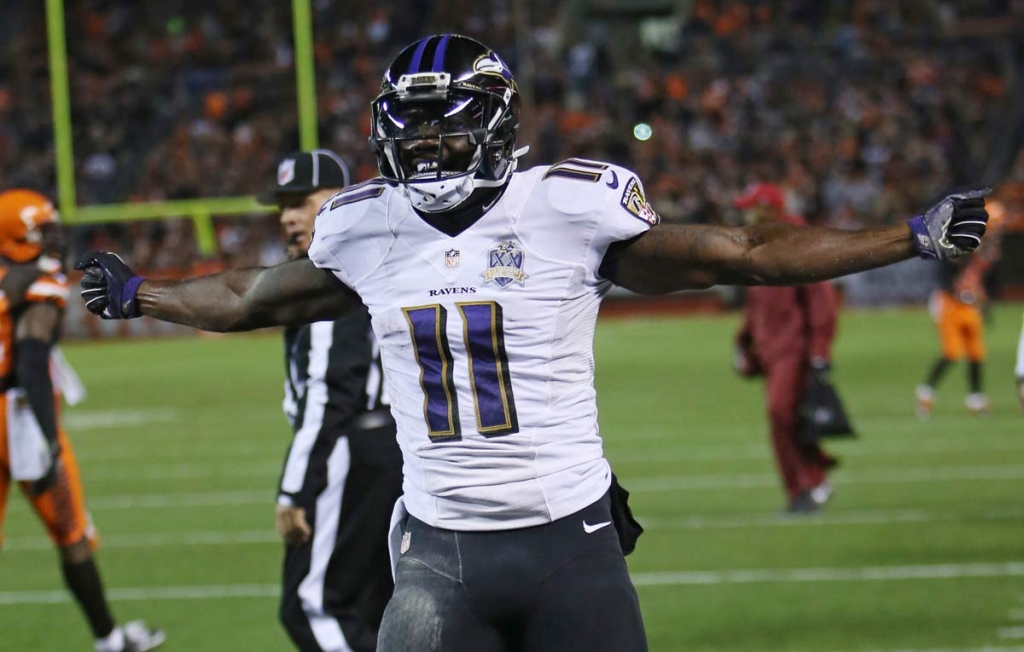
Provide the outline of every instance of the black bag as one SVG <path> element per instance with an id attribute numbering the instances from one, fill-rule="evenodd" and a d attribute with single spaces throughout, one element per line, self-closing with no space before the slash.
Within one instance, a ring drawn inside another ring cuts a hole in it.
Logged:
<path id="1" fill-rule="evenodd" d="M 800 409 L 800 420 L 799 441 L 804 444 L 814 444 L 823 438 L 831 438 L 852 437 L 856 434 L 849 420 L 841 400 L 835 388 L 825 373 L 812 373 L 811 380 Z"/>
<path id="2" fill-rule="evenodd" d="M 634 551 L 637 540 L 644 531 L 641 525 L 636 521 L 628 504 L 629 492 L 622 488 L 614 474 L 612 474 L 612 482 L 610 490 L 611 504 L 611 511 L 614 527 L 617 532 L 624 557 L 628 555 Z"/>

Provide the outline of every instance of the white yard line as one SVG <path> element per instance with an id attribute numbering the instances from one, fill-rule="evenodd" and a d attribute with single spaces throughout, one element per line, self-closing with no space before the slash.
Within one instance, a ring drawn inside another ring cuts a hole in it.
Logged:
<path id="1" fill-rule="evenodd" d="M 982 453 L 999 452 L 1024 452 L 1024 438 L 1017 436 L 996 436 L 970 439 L 961 437 L 923 440 L 902 440 L 898 442 L 865 442 L 861 445 L 844 447 L 841 453 L 843 457 L 886 457 Z M 667 462 L 752 460 L 771 459 L 771 454 L 767 442 L 759 445 L 732 445 L 698 446 L 682 441 L 676 446 L 654 450 L 649 447 L 621 446 L 609 445 L 606 452 L 610 460 L 616 463 Z"/>
<path id="2" fill-rule="evenodd" d="M 262 441 L 257 445 L 243 441 L 214 445 L 205 442 L 202 446 L 184 450 L 163 451 L 146 437 L 137 440 L 144 448 L 129 446 L 90 446 L 78 455 L 79 461 L 88 461 L 90 470 L 101 469 L 107 467 L 123 469 L 122 460 L 131 460 L 136 468 L 165 467 L 170 460 L 215 458 L 236 461 L 243 459 L 276 459 L 284 455 L 287 445 L 287 428 L 282 424 L 280 442 Z M 1024 438 L 1016 436 L 992 436 L 981 439 L 954 438 L 888 443 L 865 442 L 862 446 L 844 448 L 841 453 L 843 457 L 865 458 L 983 453 L 1007 453 L 1024 452 Z M 645 448 L 608 446 L 607 454 L 614 463 L 734 461 L 741 460 L 769 460 L 771 455 L 767 444 L 723 445 L 700 446 L 681 441 L 678 446 L 656 450 Z"/>
<path id="3" fill-rule="evenodd" d="M 64 413 L 63 422 L 67 430 L 72 433 L 93 430 L 106 430 L 120 428 L 130 428 L 142 426 L 152 423 L 164 423 L 178 420 L 179 410 L 172 408 L 158 408 L 146 410 L 133 410 L 83 411 L 69 410 Z"/>
<path id="4" fill-rule="evenodd" d="M 692 441 L 694 436 L 712 436 L 720 440 L 728 438 L 737 441 L 749 440 L 749 436 L 765 436 L 767 432 L 766 422 L 760 419 L 748 422 L 730 423 L 692 423 L 682 422 L 672 425 L 648 423 L 629 426 L 606 427 L 602 428 L 606 438 L 616 443 L 651 441 Z M 945 437 L 952 433 L 962 433 L 964 439 L 987 437 L 982 431 L 997 426 L 1014 426 L 1020 422 L 1017 415 L 994 415 L 982 421 L 970 421 L 960 418 L 942 419 L 937 417 L 926 423 L 918 422 L 909 411 L 906 417 L 863 419 L 856 419 L 857 430 L 865 437 L 873 435 L 890 435 L 894 433 L 942 433 Z"/>
<path id="5" fill-rule="evenodd" d="M 854 472 L 838 471 L 836 485 L 889 484 L 972 481 L 1014 480 L 1024 479 L 1024 465 L 995 465 L 991 466 L 936 467 Z M 774 487 L 780 483 L 775 473 L 759 473 L 755 474 L 723 474 L 689 475 L 624 478 L 623 483 L 630 492 L 662 492 L 717 489 L 740 489 Z"/>
<path id="6" fill-rule="evenodd" d="M 113 447 L 100 447 L 90 446 L 82 452 L 75 451 L 78 461 L 89 461 L 88 468 L 90 472 L 94 469 L 101 469 L 107 466 L 123 468 L 125 460 L 129 460 L 133 466 L 150 467 L 167 465 L 170 461 L 195 460 L 207 461 L 210 459 L 238 461 L 244 459 L 272 459 L 283 458 L 288 446 L 288 432 L 283 431 L 280 443 L 262 442 L 259 446 L 241 441 L 224 445 L 212 446 L 205 443 L 201 445 L 190 444 L 188 448 L 172 450 L 163 449 L 146 440 L 140 440 L 141 449 L 125 445 Z"/>
<path id="7" fill-rule="evenodd" d="M 275 477 L 280 473 L 281 461 L 276 459 L 272 461 L 262 461 L 258 463 L 209 463 L 164 464 L 146 467 L 121 464 L 113 465 L 106 470 L 93 468 L 88 471 L 88 479 L 93 481 L 104 480 L 147 480 L 198 479 L 220 477 Z"/>
<path id="8" fill-rule="evenodd" d="M 1000 628 L 998 631 L 999 638 L 1006 640 L 1012 639 L 1017 640 L 1024 639 L 1024 626 L 1019 626 L 1015 627 L 1010 627 Z"/>
<path id="9" fill-rule="evenodd" d="M 957 512 L 891 511 L 837 513 L 812 517 L 788 518 L 780 516 L 756 514 L 721 517 L 693 517 L 676 519 L 640 518 L 642 524 L 647 531 L 736 529 L 750 527 L 816 527 L 842 525 L 866 525 L 955 521 L 965 517 L 974 520 L 1016 520 L 1024 517 L 1024 509 L 965 515 Z M 262 530 L 169 532 L 122 534 L 108 534 L 101 531 L 101 543 L 104 548 L 144 548 L 174 546 L 210 546 L 279 543 L 279 538 L 270 528 Z M 27 536 L 5 538 L 4 552 L 11 553 L 29 551 L 51 550 L 52 544 L 48 538 L 41 536 Z M 241 496 L 229 495 L 223 504 L 235 505 L 240 498 L 248 500 L 244 492 Z M 260 493 L 254 497 L 259 504 L 268 504 L 266 495 Z M 217 504 L 206 500 L 192 502 L 201 506 Z M 1020 610 L 1017 619 L 1024 620 L 1024 610 Z"/>
<path id="10" fill-rule="evenodd" d="M 154 494 L 101 494 L 87 497 L 87 508 L 92 511 L 138 509 L 179 508 L 218 506 L 257 505 L 273 505 L 275 498 L 274 490 L 261 490 L 259 491 L 240 491 Z M 9 506 L 12 512 L 29 510 L 26 501 L 16 500 Z"/>
<path id="11" fill-rule="evenodd" d="M 1008 617 L 1010 620 L 1019 621 L 1024 621 L 1024 609 L 1014 609 L 1009 612 Z"/>
<path id="12" fill-rule="evenodd" d="M 932 648 L 924 649 L 872 650 L 846 651 L 847 652 L 1024 652 L 1024 647 L 1002 647 L 997 646 L 993 647 L 969 648 Z"/>
<path id="13" fill-rule="evenodd" d="M 636 586 L 717 585 L 724 584 L 832 582 L 888 581 L 895 580 L 1007 577 L 1024 576 L 1024 562 L 1009 562 L 1005 563 L 987 563 L 841 568 L 754 569 L 742 570 L 665 572 L 638 573 L 631 575 Z"/>
<path id="14" fill-rule="evenodd" d="M 899 566 L 885 567 L 736 570 L 693 572 L 638 573 L 632 575 L 634 583 L 639 586 L 702 585 L 724 584 L 900 580 L 1024 576 L 1024 561 L 999 564 L 962 564 L 927 566 Z M 110 589 L 108 595 L 112 601 L 152 600 L 173 599 L 277 598 L 280 588 L 276 585 L 235 585 L 159 587 Z M 71 599 L 66 591 L 0 591 L 0 605 L 67 603 Z"/>
<path id="15" fill-rule="evenodd" d="M 992 510 L 978 513 L 929 511 L 925 510 L 894 510 L 834 511 L 808 517 L 791 517 L 780 514 L 742 514 L 726 516 L 699 516 L 676 518 L 639 518 L 645 528 L 653 530 L 700 530 L 731 529 L 753 527 L 815 527 L 839 525 L 867 525 L 909 523 L 923 523 L 965 520 L 983 520 L 988 521 L 1015 520 L 1024 518 L 1024 508 L 1020 509 Z"/>
<path id="16" fill-rule="evenodd" d="M 248 544 L 279 544 L 282 540 L 271 528 L 264 530 L 224 531 L 175 532 L 159 533 L 121 534 L 107 536 L 100 532 L 101 548 L 145 548 L 160 547 L 237 545 Z M 4 540 L 3 552 L 14 552 L 50 550 L 54 547 L 52 543 L 47 537 L 11 537 Z"/>
<path id="17" fill-rule="evenodd" d="M 182 600 L 253 598 L 278 598 L 280 594 L 280 586 L 273 585 L 235 584 L 228 585 L 157 587 L 109 589 L 106 596 L 113 601 Z M 0 593 L 0 606 L 9 605 L 52 604 L 70 602 L 70 594 L 66 591 L 9 591 Z"/>
<path id="18" fill-rule="evenodd" d="M 1024 465 L 989 465 L 985 466 L 946 466 L 909 468 L 901 470 L 837 471 L 837 485 L 1006 480 L 1024 479 Z M 276 477 L 280 472 L 280 461 L 276 460 L 256 463 L 192 463 L 130 468 L 121 463 L 106 470 L 90 470 L 88 480 L 156 480 L 197 479 L 222 477 Z M 623 482 L 630 491 L 647 492 L 718 489 L 738 489 L 772 487 L 778 486 L 779 481 L 775 472 L 755 473 L 689 474 L 628 478 Z"/>

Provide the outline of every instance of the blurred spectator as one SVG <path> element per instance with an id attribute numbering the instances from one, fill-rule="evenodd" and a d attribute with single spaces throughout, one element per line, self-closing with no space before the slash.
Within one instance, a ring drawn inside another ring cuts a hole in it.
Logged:
<path id="1" fill-rule="evenodd" d="M 526 2 L 530 33 L 516 34 L 510 0 L 407 0 L 381 5 L 314 0 L 313 25 L 320 141 L 353 162 L 359 179 L 377 174 L 367 145 L 369 109 L 385 65 L 402 46 L 427 32 L 459 31 L 496 47 L 518 73 L 534 105 L 520 141 L 534 146 L 524 165 L 554 162 L 575 153 L 636 168 L 649 186 L 652 203 L 670 220 L 713 222 L 739 219 L 728 200 L 755 178 L 782 186 L 789 208 L 812 222 L 848 226 L 900 220 L 950 186 L 978 176 L 993 130 L 1011 99 L 1013 66 L 1006 59 L 1021 20 L 1019 4 L 998 0 L 887 3 L 877 0 L 831 3 L 796 0 L 695 0 L 673 34 L 648 48 L 622 45 L 623 26 L 604 17 L 572 16 L 539 0 Z M 68 0 L 66 21 L 78 204 L 247 195 L 273 171 L 273 161 L 299 146 L 290 4 L 273 0 L 137 3 L 114 0 Z M 54 194 L 54 164 L 44 17 L 42 3 L 4 3 L 0 16 L 0 173 L 5 185 L 26 185 Z M 91 227 L 73 236 L 78 248 L 113 238 L 154 265 L 195 265 L 194 238 L 185 226 Z M 259 217 L 219 225 L 222 259 L 271 260 L 273 232 Z M 1024 219 L 1024 162 L 1001 191 L 1013 221 Z M 647 141 L 633 137 L 635 124 L 651 127 Z"/>

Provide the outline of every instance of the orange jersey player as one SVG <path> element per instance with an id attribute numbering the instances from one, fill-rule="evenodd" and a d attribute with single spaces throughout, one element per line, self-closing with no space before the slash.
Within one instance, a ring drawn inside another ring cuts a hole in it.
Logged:
<path id="1" fill-rule="evenodd" d="M 921 420 L 929 419 L 935 400 L 937 387 L 952 364 L 966 357 L 969 389 L 965 402 L 966 409 L 973 415 L 988 414 L 989 402 L 983 391 L 982 371 L 986 355 L 983 311 L 988 300 L 985 282 L 986 277 L 998 261 L 1001 253 L 1000 238 L 1005 211 L 1000 202 L 990 199 L 985 203 L 990 215 L 990 239 L 972 255 L 944 263 L 940 272 L 939 285 L 930 298 L 930 310 L 936 323 L 940 339 L 941 355 L 931 367 L 924 383 L 916 388 L 917 415 Z"/>
<path id="2" fill-rule="evenodd" d="M 60 552 L 64 580 L 90 623 L 97 652 L 136 652 L 156 648 L 165 638 L 163 632 L 150 630 L 141 620 L 116 626 L 106 601 L 103 586 L 92 554 L 97 539 L 87 512 L 77 464 L 71 444 L 59 422 L 59 406 L 50 371 L 50 353 L 59 336 L 62 313 L 68 296 L 68 283 L 61 270 L 62 237 L 56 210 L 44 196 L 30 190 L 12 190 L 0 193 L 0 399 L 0 523 L 1 527 L 11 484 L 17 481 Z"/>

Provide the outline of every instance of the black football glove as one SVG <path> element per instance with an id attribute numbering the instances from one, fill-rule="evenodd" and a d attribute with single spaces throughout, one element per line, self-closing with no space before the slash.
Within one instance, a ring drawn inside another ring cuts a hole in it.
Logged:
<path id="1" fill-rule="evenodd" d="M 80 293 L 89 311 L 105 319 L 128 319 L 143 316 L 136 300 L 136 293 L 143 279 L 134 273 L 117 254 L 98 251 L 88 251 L 74 267 L 85 272 L 80 283 L 82 289 Z"/>
<path id="2" fill-rule="evenodd" d="M 915 245 L 921 258 L 944 260 L 972 253 L 980 244 L 986 230 L 988 215 L 985 209 L 984 197 L 990 193 L 992 189 L 985 187 L 975 187 L 951 193 L 922 214 L 908 221 L 912 231 Z"/>

